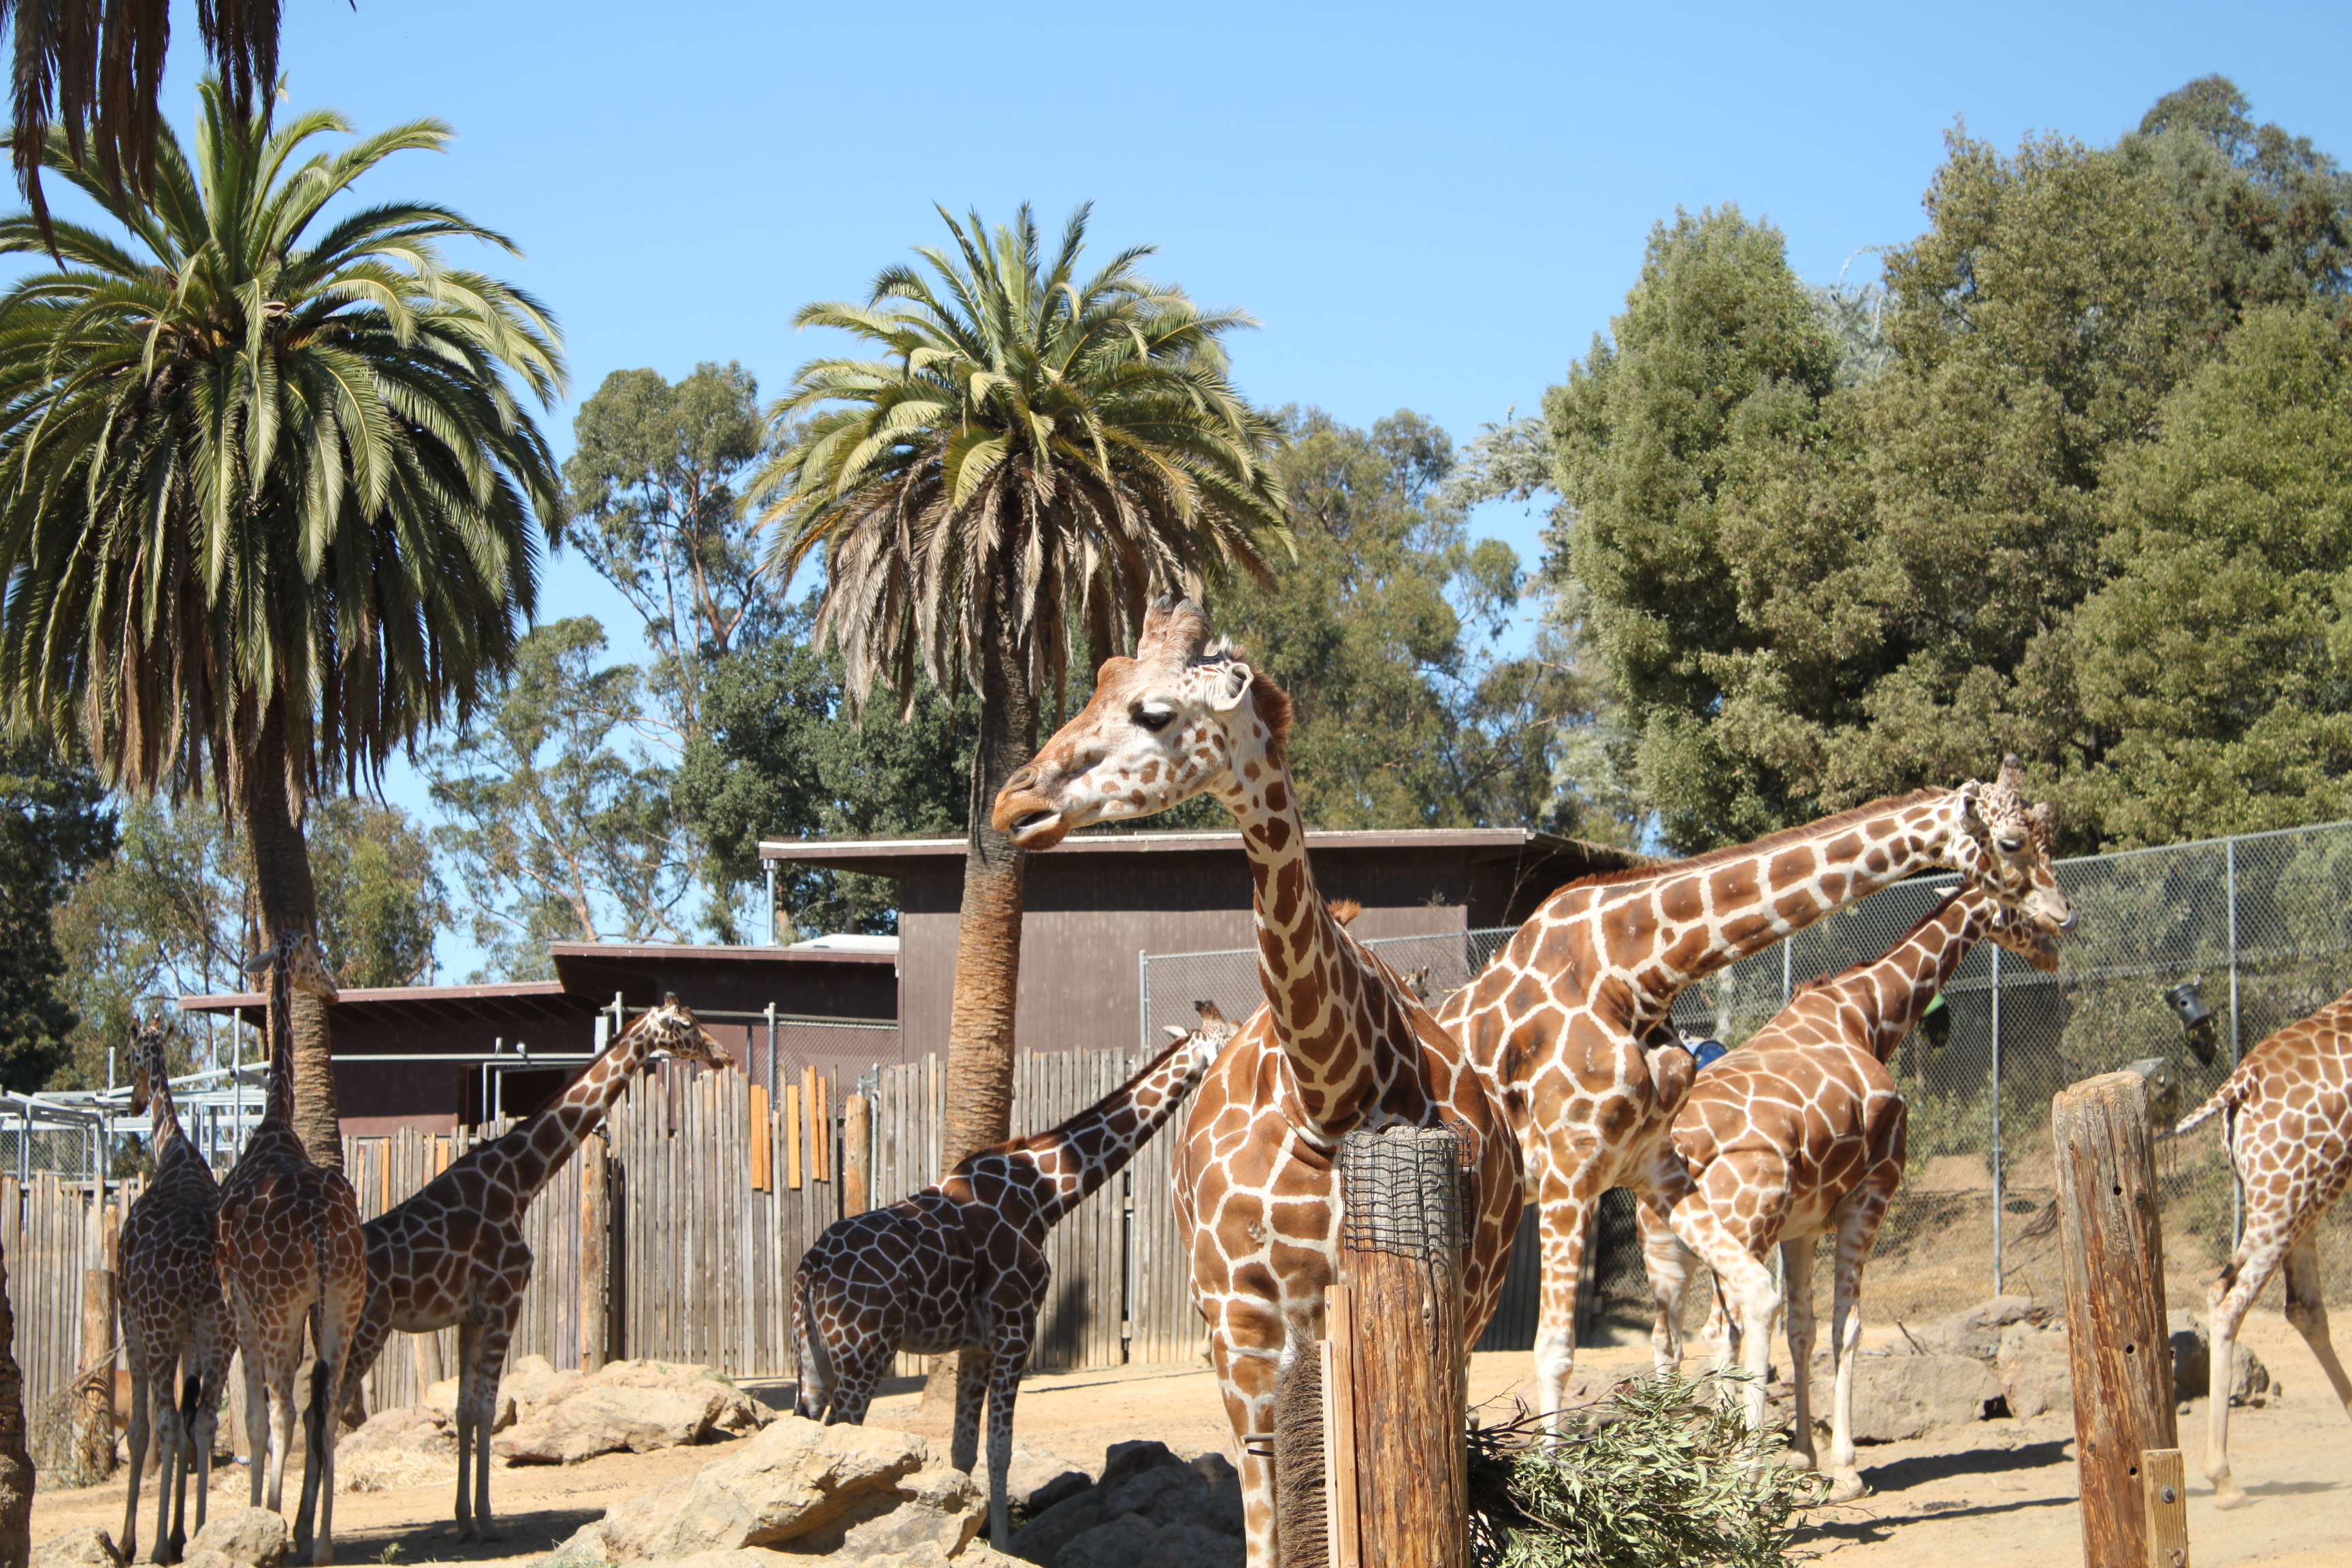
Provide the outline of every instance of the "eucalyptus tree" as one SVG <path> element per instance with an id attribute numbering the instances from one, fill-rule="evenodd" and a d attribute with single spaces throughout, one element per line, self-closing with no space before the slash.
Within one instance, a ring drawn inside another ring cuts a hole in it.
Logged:
<path id="1" fill-rule="evenodd" d="M 979 708 L 950 1056 L 949 1160 L 1008 1135 L 1023 883 L 1021 854 L 987 825 L 994 793 L 1034 749 L 1042 698 L 1064 693 L 1066 659 L 1081 645 L 1095 660 L 1130 647 L 1147 602 L 1163 593 L 1199 595 L 1206 580 L 1235 567 L 1265 581 L 1264 543 L 1288 542 L 1283 489 L 1270 462 L 1279 434 L 1233 386 L 1220 340 L 1252 321 L 1238 311 L 1203 311 L 1178 289 L 1145 280 L 1138 267 L 1152 247 L 1130 247 L 1088 275 L 1078 271 L 1089 207 L 1079 206 L 1049 259 L 1029 207 L 991 232 L 974 212 L 961 224 L 941 209 L 953 246 L 916 247 L 923 266 L 891 266 L 877 276 L 866 303 L 811 303 L 795 324 L 833 329 L 869 345 L 877 357 L 813 359 L 770 412 L 779 448 L 761 472 L 781 582 L 814 555 L 827 574 L 814 635 L 840 648 L 854 705 L 880 681 L 909 712 L 921 679 L 945 692 L 968 684 Z"/>
<path id="2" fill-rule="evenodd" d="M 262 940 L 317 929 L 317 901 L 304 834 L 304 800 L 326 788 L 374 783 L 388 758 L 453 710 L 461 721 L 511 657 L 535 595 L 540 545 L 531 513 L 553 516 L 561 494 L 553 460 L 517 388 L 548 403 L 564 384 L 559 337 L 548 311 L 521 290 L 443 259 L 443 240 L 513 244 L 440 205 L 337 203 L 393 153 L 446 147 L 449 128 L 420 120 L 304 156 L 315 139 L 352 129 L 333 111 L 305 112 L 274 131 L 233 118 L 220 86 L 205 83 L 191 150 L 161 132 L 152 201 L 128 194 L 52 131 L 41 157 L 119 229 L 58 222 L 58 267 L 22 278 L 0 302 L 0 713 L 20 730 L 79 732 L 109 781 L 135 794 L 209 794 L 243 818 Z M 324 1012 L 299 1001 L 293 1020 L 303 1139 L 316 1159 L 339 1157 Z M 40 225 L 26 214 L 0 222 L 0 254 L 45 251 Z"/>

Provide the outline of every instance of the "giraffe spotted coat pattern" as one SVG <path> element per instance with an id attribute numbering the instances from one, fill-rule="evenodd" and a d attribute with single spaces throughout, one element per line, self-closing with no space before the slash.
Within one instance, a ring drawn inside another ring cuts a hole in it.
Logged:
<path id="1" fill-rule="evenodd" d="M 1836 1247 L 1830 1345 L 1833 1382 L 1829 1501 L 1846 1501 L 1864 1494 L 1853 1438 L 1853 1385 L 1861 1325 L 1857 1306 L 1864 1265 L 1905 1167 L 1906 1109 L 1886 1064 L 1938 992 L 1985 934 L 2046 972 L 2056 968 L 2059 949 L 2053 934 L 1966 886 L 1934 908 L 1880 958 L 1802 985 L 1787 1006 L 1748 1041 L 1699 1075 L 1673 1124 L 1671 1139 L 1695 1184 L 1662 1227 L 1648 1208 L 1639 1210 L 1659 1316 L 1654 1343 L 1661 1367 L 1680 1363 L 1687 1248 L 1715 1269 L 1726 1363 L 1741 1358 L 1750 1375 L 1743 1389 L 1750 1430 L 1763 1426 L 1770 1325 L 1784 1303 L 1764 1259 L 1776 1242 L 1784 1253 L 1790 1353 L 1797 1399 L 1790 1455 L 1815 1464 L 1810 1370 L 1814 1339 L 1812 1270 L 1817 1242 L 1826 1233 Z"/>
<path id="2" fill-rule="evenodd" d="M 282 1511 L 284 1475 L 295 1419 L 296 1381 L 308 1325 L 317 1352 L 310 1398 L 304 1413 L 308 1448 L 295 1531 L 297 1549 L 308 1544 L 314 1565 L 332 1561 L 333 1466 L 341 1373 L 366 1294 L 366 1259 L 355 1194 L 341 1173 L 312 1163 L 295 1130 L 290 998 L 299 988 L 331 1005 L 337 993 L 315 939 L 306 932 L 288 932 L 268 956 L 269 1070 L 266 1113 L 221 1189 L 217 1258 L 234 1317 L 246 1380 L 252 1504 Z"/>
<path id="3" fill-rule="evenodd" d="M 725 1051 L 673 994 L 630 1024 L 551 1103 L 502 1136 L 467 1152 L 408 1199 L 364 1225 L 368 1292 L 343 1376 L 344 1405 L 351 1405 L 392 1331 L 420 1333 L 459 1328 L 459 1384 L 455 1414 L 457 1442 L 457 1532 L 460 1542 L 496 1540 L 488 1494 L 491 1432 L 498 1386 L 533 1264 L 523 1226 L 529 1205 L 604 1118 L 641 1068 L 664 1055 L 720 1068 L 731 1065 Z"/>
<path id="4" fill-rule="evenodd" d="M 1323 1291 L 1337 1275 L 1339 1193 L 1333 1163 L 1341 1137 L 1359 1127 L 1447 1125 L 1464 1140 L 1472 1192 L 1465 1283 L 1466 1337 L 1473 1343 L 1496 1309 L 1522 1205 L 1520 1152 L 1503 1107 L 1402 977 L 1355 942 L 1319 891 L 1307 859 L 1302 815 L 1286 765 L 1289 700 L 1229 647 L 1208 644 L 1206 619 L 1194 605 L 1162 602 L 1148 612 L 1137 657 L 1106 660 L 1087 707 L 1004 785 L 992 818 L 1022 848 L 1048 849 L 1072 829 L 1097 821 L 1150 816 L 1202 792 L 1215 795 L 1237 818 L 1250 868 L 1261 984 L 1267 1000 L 1205 1078 L 1176 1153 L 1176 1205 L 1190 1247 L 1192 1294 L 1205 1318 L 1242 1475 L 1247 1556 L 1259 1568 L 1277 1562 L 1272 1461 L 1251 1435 L 1269 1432 L 1276 1373 L 1285 1358 L 1309 1349 L 1323 1332 Z"/>
<path id="5" fill-rule="evenodd" d="M 2333 1347 L 2321 1284 L 2315 1227 L 2352 1182 L 2352 992 L 2312 1015 L 2266 1037 L 2252 1048 L 2208 1101 L 2172 1130 L 2176 1136 L 2221 1114 L 2229 1158 L 2244 1188 L 2244 1224 L 2238 1246 L 2210 1291 L 2211 1374 L 2206 1474 L 2215 1486 L 2217 1506 L 2234 1509 L 2247 1500 L 2228 1459 L 2229 1384 L 2234 1350 L 2246 1313 L 2274 1274 L 2284 1268 L 2286 1317 L 2304 1337 L 2347 1414 L 2352 1414 L 2352 1382 Z"/>
<path id="6" fill-rule="evenodd" d="M 1235 1030 L 1204 1005 L 1202 1026 L 1182 1037 L 1119 1089 L 1055 1128 L 976 1152 L 940 1181 L 896 1204 L 837 1221 L 824 1231 L 802 1258 L 793 1279 L 793 1342 L 800 1369 L 798 1414 L 829 1423 L 863 1424 L 877 1384 L 897 1352 L 960 1356 L 951 1463 L 969 1473 L 977 1460 L 982 1405 L 987 1404 L 991 1533 L 999 1548 L 1010 1539 L 1007 1493 L 1014 1405 L 1051 1277 L 1044 1243 L 1051 1227 L 1108 1179 L 1171 1118 Z"/>
<path id="7" fill-rule="evenodd" d="M 122 1333 L 131 1385 L 128 1420 L 129 1491 L 120 1550 L 126 1563 L 137 1559 L 137 1519 L 143 1466 L 152 1438 L 158 1491 L 153 1561 L 176 1563 L 186 1541 L 185 1496 L 191 1467 L 195 1479 L 195 1528 L 205 1522 L 214 1440 L 229 1353 L 228 1327 L 215 1253 L 221 1190 L 201 1152 L 180 1130 L 170 1086 L 166 1053 L 171 1033 L 159 1022 L 134 1022 L 130 1043 L 133 1112 L 149 1115 L 154 1175 L 123 1220 L 119 1241 Z"/>
<path id="8" fill-rule="evenodd" d="M 2055 930 L 2070 929 L 2075 917 L 2035 842 L 2031 818 L 2016 759 L 2007 760 L 1995 784 L 1918 791 L 1680 862 L 1574 882 L 1547 900 L 1480 973 L 1443 1005 L 1438 1018 L 1503 1100 L 1528 1153 L 1530 1199 L 1538 1205 L 1542 1273 L 1536 1348 L 1537 1405 L 1556 1429 L 1573 1359 L 1574 1307 L 1591 1209 L 1604 1190 L 1623 1184 L 1660 1220 L 1689 1190 L 1689 1179 L 1665 1136 L 1690 1085 L 1694 1063 L 1674 1032 L 1670 1008 L 1682 989 L 1898 879 L 1938 866 Z"/>

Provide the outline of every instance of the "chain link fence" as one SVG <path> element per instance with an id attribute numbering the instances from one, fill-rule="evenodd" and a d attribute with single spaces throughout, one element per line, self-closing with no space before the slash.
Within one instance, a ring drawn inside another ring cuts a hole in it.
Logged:
<path id="1" fill-rule="evenodd" d="M 2050 1098 L 2064 1085 L 2154 1057 L 2167 1063 L 2153 1116 L 2163 1128 L 2202 1103 L 2247 1048 L 2352 988 L 2352 822 L 2068 860 L 2057 871 L 2082 918 L 2055 973 L 2042 974 L 1987 942 L 1971 953 L 1892 1065 L 1909 1108 L 1907 1173 L 1880 1231 L 1864 1279 L 1864 1309 L 1874 1319 L 1919 1322 L 2006 1290 L 2059 1296 Z M 1891 887 L 1684 992 L 1673 1012 L 1682 1037 L 1738 1046 L 1782 1008 L 1797 984 L 1877 959 L 1952 890 L 1947 875 Z M 2206 1286 L 2234 1247 L 2241 1202 L 2216 1119 L 2185 1138 L 2158 1144 L 2168 1305 L 2203 1307 Z M 1255 949 L 1141 958 L 1144 1037 L 1191 1021 L 1193 998 L 1213 999 L 1235 1018 L 1261 1003 Z M 1513 933 L 1502 928 L 1368 942 L 1433 1005 L 1475 973 Z M 1651 1310 L 1627 1194 L 1603 1201 L 1593 1253 L 1595 1304 L 1604 1320 L 1646 1331 Z M 2341 1205 L 2322 1226 L 2325 1289 L 2341 1300 L 2352 1287 L 2352 1205 Z M 2186 1035 L 2164 993 L 2193 981 L 2215 1016 L 2208 1054 Z M 1831 1248 L 1818 1253 L 1815 1300 L 1827 1309 Z M 1689 1296 L 1695 1329 L 1711 1295 L 1701 1269 Z"/>

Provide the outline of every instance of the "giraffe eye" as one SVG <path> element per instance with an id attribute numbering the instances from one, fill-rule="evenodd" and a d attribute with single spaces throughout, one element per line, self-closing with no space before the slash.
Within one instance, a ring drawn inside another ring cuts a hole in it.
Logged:
<path id="1" fill-rule="evenodd" d="M 1132 715 L 1138 724 L 1150 732 L 1156 733 L 1163 731 L 1173 720 L 1173 710 L 1139 708 Z"/>
<path id="2" fill-rule="evenodd" d="M 2023 838 L 2013 836 L 2003 836 L 1997 839 L 1997 847 L 2005 854 L 2014 854 L 2020 852 L 2023 847 Z"/>

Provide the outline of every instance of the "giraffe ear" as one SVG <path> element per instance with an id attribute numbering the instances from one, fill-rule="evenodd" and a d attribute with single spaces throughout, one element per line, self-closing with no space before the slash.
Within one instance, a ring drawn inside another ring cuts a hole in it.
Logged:
<path id="1" fill-rule="evenodd" d="M 1249 665 L 1238 660 L 1230 660 L 1213 675 L 1208 700 L 1212 710 L 1219 713 L 1230 713 L 1239 707 L 1248 695 L 1254 679 L 1254 672 Z"/>

